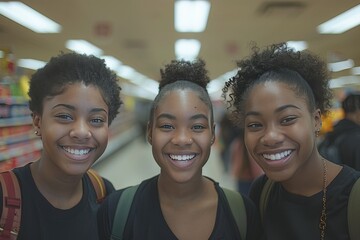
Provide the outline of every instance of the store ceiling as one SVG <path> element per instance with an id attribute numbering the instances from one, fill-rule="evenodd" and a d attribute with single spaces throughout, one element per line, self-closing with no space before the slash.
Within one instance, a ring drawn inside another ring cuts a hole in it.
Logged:
<path id="1" fill-rule="evenodd" d="M 0 47 L 10 47 L 17 58 L 32 58 L 45 61 L 62 51 L 69 51 L 64 47 L 66 39 L 84 39 L 89 41 L 104 50 L 104 54 L 113 56 L 150 78 L 155 80 L 159 80 L 159 68 L 174 58 L 174 42 L 180 38 L 194 38 L 200 40 L 202 44 L 200 55 L 206 62 L 212 79 L 216 78 L 225 73 L 235 68 L 235 61 L 247 55 L 249 50 L 249 43 L 254 40 L 261 46 L 277 42 L 293 40 L 304 40 L 308 42 L 309 49 L 329 61 L 341 59 L 353 59 L 356 66 L 360 66 L 360 26 L 339 35 L 321 35 L 316 32 L 316 27 L 320 24 L 341 13 L 357 5 L 360 1 L 350 0 L 343 1 L 335 0 L 266 1 L 262 0 L 211 0 L 211 9 L 206 30 L 201 33 L 179 33 L 174 30 L 174 1 L 168 0 L 107 0 L 103 1 L 95 0 L 63 0 L 59 1 L 39 0 L 24 0 L 23 2 L 62 25 L 62 32 L 58 34 L 37 34 L 0 15 Z M 348 71 L 334 73 L 334 77 L 349 75 Z"/>

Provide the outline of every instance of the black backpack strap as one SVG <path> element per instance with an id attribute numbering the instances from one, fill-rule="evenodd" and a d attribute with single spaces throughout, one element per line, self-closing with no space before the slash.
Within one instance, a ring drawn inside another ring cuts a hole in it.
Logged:
<path id="1" fill-rule="evenodd" d="M 97 199 L 97 203 L 100 203 L 105 199 L 106 195 L 106 189 L 104 181 L 102 177 L 93 169 L 89 169 L 87 172 L 87 176 L 88 175 L 95 190 Z"/>
<path id="2" fill-rule="evenodd" d="M 359 206 L 360 198 L 360 177 L 355 183 L 352 188 L 349 198 L 348 205 L 348 223 L 350 239 L 355 240 L 360 239 L 360 230 L 359 226 L 360 214 L 360 204 Z"/>
<path id="3" fill-rule="evenodd" d="M 268 178 L 262 189 L 259 202 L 259 208 L 261 220 L 263 223 L 263 220 L 265 212 L 267 205 L 271 190 L 275 182 L 269 179 Z"/>
<path id="4" fill-rule="evenodd" d="M 122 240 L 123 238 L 123 234 L 128 216 L 135 194 L 139 186 L 140 185 L 136 185 L 127 188 L 123 191 L 119 199 L 116 210 L 113 223 L 112 229 L 111 240 Z"/>
<path id="5" fill-rule="evenodd" d="M 21 216 L 21 192 L 18 180 L 15 174 L 11 171 L 7 171 L 0 174 L 0 181 L 2 189 L 3 195 L 3 200 L 2 213 L 0 223 L 0 240 L 10 239 L 13 240 L 17 239 L 17 236 L 20 228 Z"/>
<path id="6" fill-rule="evenodd" d="M 224 188 L 222 188 L 224 192 L 230 207 L 230 209 L 235 220 L 242 240 L 246 240 L 247 228 L 247 219 L 246 210 L 243 198 L 239 192 L 234 191 Z"/>

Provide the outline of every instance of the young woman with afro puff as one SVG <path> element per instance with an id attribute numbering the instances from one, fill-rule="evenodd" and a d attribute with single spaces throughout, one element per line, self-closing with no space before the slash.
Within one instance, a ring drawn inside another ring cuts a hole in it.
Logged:
<path id="1" fill-rule="evenodd" d="M 260 222 L 256 207 L 249 199 L 243 198 L 246 213 L 245 226 L 246 236 L 242 237 L 231 211 L 224 191 L 218 183 L 202 174 L 203 167 L 209 159 L 210 151 L 215 139 L 215 128 L 212 103 L 206 88 L 209 81 L 205 64 L 202 60 L 191 62 L 180 60 L 173 61 L 162 69 L 158 95 L 154 99 L 149 118 L 147 138 L 152 147 L 153 156 L 160 168 L 160 174 L 144 181 L 140 184 L 134 197 L 124 231 L 119 235 L 128 240 L 157 240 L 161 239 L 172 240 L 187 240 L 194 239 L 199 240 L 212 239 L 257 239 L 261 232 L 258 227 Z M 99 210 L 98 219 L 100 239 L 110 239 L 113 230 L 121 226 L 114 224 L 115 213 L 119 199 L 124 192 L 124 188 L 112 194 L 104 203 Z M 126 210 L 119 208 L 120 213 Z"/>

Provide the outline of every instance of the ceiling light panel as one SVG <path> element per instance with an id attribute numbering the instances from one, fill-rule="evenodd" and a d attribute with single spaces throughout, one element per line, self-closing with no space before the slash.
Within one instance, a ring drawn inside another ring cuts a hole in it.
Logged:
<path id="1" fill-rule="evenodd" d="M 37 33 L 60 33 L 62 26 L 45 16 L 26 5 L 21 2 L 12 1 L 10 2 L 0 2 L 0 14 L 1 14 L 8 18 L 29 29 Z"/>
<path id="2" fill-rule="evenodd" d="M 340 34 L 349 30 L 359 25 L 360 23 L 360 5 L 358 5 L 353 8 L 333 18 L 326 22 L 325 22 L 317 27 L 318 32 L 322 34 Z"/>
<path id="3" fill-rule="evenodd" d="M 102 55 L 103 51 L 99 48 L 89 42 L 85 40 L 79 39 L 75 40 L 68 40 L 66 43 L 66 48 L 67 48 L 73 51 L 83 54 L 93 55 L 98 56 Z"/>
<path id="4" fill-rule="evenodd" d="M 174 18 L 175 30 L 178 32 L 203 32 L 206 28 L 208 17 L 210 10 L 210 2 L 203 0 L 193 1 L 183 0 L 175 1 L 174 9 L 174 13 L 175 19 Z"/>
<path id="5" fill-rule="evenodd" d="M 175 54 L 177 59 L 181 59 L 185 60 L 190 61 L 194 60 L 198 55 L 200 51 L 201 45 L 200 41 L 199 41 L 195 39 L 180 39 L 175 42 Z"/>

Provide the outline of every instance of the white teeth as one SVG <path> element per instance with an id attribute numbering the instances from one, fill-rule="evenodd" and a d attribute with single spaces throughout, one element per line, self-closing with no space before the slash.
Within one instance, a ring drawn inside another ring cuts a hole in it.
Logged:
<path id="1" fill-rule="evenodd" d="M 285 151 L 280 153 L 272 154 L 263 154 L 263 157 L 270 160 L 274 161 L 279 160 L 290 155 L 291 151 L 292 150 L 287 150 Z"/>
<path id="2" fill-rule="evenodd" d="M 187 161 L 193 159 L 195 156 L 195 154 L 191 155 L 174 155 L 170 154 L 170 158 L 174 160 L 181 161 Z"/>
<path id="3" fill-rule="evenodd" d="M 68 152 L 75 155 L 84 155 L 89 153 L 91 149 L 76 149 L 66 148 L 64 147 L 63 149 Z"/>

